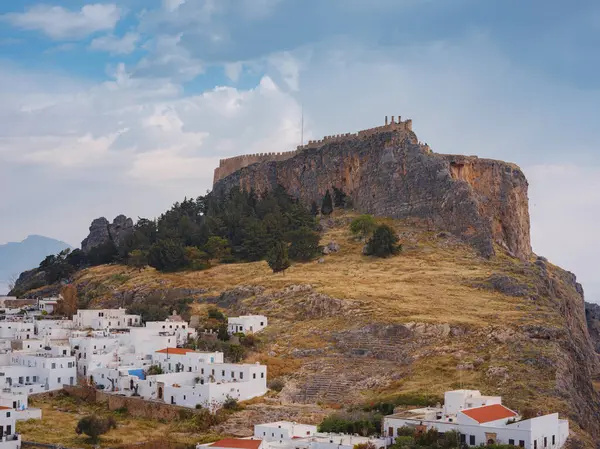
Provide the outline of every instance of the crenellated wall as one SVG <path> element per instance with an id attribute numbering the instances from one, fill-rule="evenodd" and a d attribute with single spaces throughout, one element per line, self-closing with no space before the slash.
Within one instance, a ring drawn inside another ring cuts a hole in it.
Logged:
<path id="1" fill-rule="evenodd" d="M 246 167 L 255 163 L 286 160 L 294 156 L 299 152 L 305 150 L 314 149 L 329 143 L 346 141 L 358 138 L 368 138 L 378 133 L 394 131 L 412 131 L 412 120 L 409 119 L 402 122 L 400 115 L 395 121 L 395 116 L 391 116 L 391 121 L 385 116 L 385 125 L 368 129 L 362 130 L 356 133 L 349 133 L 326 136 L 322 139 L 318 140 L 310 140 L 307 144 L 299 146 L 293 151 L 274 153 L 262 153 L 238 156 L 220 160 L 219 167 L 215 168 L 214 175 L 213 184 L 240 169 Z"/>

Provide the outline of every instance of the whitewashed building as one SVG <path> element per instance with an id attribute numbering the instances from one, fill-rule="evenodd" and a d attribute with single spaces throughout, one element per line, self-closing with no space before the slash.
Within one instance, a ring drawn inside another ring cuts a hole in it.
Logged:
<path id="1" fill-rule="evenodd" d="M 279 421 L 277 422 L 254 425 L 254 438 L 269 441 L 292 440 L 309 437 L 317 434 L 317 426 L 285 421 Z"/>
<path id="2" fill-rule="evenodd" d="M 228 331 L 230 334 L 241 333 L 247 334 L 256 333 L 261 331 L 267 327 L 267 317 L 260 315 L 245 315 L 237 317 L 228 317 Z"/>
<path id="3" fill-rule="evenodd" d="M 522 419 L 517 412 L 502 405 L 500 396 L 484 396 L 477 390 L 456 390 L 445 393 L 445 403 L 443 407 L 430 407 L 412 410 L 384 417 L 384 427 L 389 445 L 393 442 L 400 428 L 406 426 L 412 427 L 419 431 L 424 431 L 433 428 L 442 433 L 453 431 L 459 432 L 460 443 L 470 446 L 494 444 L 508 444 L 530 449 L 559 449 L 564 445 L 569 435 L 569 425 L 567 420 L 561 420 L 557 413 L 537 417 L 530 419 Z"/>
<path id="4" fill-rule="evenodd" d="M 72 316 L 75 326 L 81 329 L 93 329 L 97 330 L 106 329 L 115 329 L 124 328 L 141 325 L 141 317 L 137 315 L 126 314 L 126 310 L 122 308 L 117 309 L 85 309 L 78 310 L 76 315 Z"/>
<path id="5" fill-rule="evenodd" d="M 14 410 L 10 407 L 0 406 L 0 449 L 21 449 L 21 439 L 20 435 L 16 433 L 16 418 Z"/>
<path id="6" fill-rule="evenodd" d="M 29 319 L 27 320 L 12 318 L 4 321 L 0 321 L 0 339 L 7 339 L 11 340 L 18 339 L 27 339 L 34 338 L 35 332 L 35 326 L 33 320 Z"/>

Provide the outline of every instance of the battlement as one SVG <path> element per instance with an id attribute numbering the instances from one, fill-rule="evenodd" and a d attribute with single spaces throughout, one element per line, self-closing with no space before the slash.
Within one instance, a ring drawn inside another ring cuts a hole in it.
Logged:
<path id="1" fill-rule="evenodd" d="M 402 122 L 400 115 L 395 121 L 395 116 L 391 116 L 391 121 L 385 116 L 385 125 L 360 131 L 356 133 L 349 133 L 326 136 L 322 139 L 318 140 L 310 140 L 307 144 L 298 146 L 295 151 L 268 153 L 261 153 L 246 155 L 242 155 L 220 160 L 219 165 L 215 170 L 214 175 L 214 183 L 242 168 L 260 162 L 283 161 L 295 156 L 298 152 L 306 150 L 318 148 L 326 144 L 345 141 L 360 138 L 367 138 L 382 132 L 399 131 L 412 131 L 412 120 L 408 119 Z"/>

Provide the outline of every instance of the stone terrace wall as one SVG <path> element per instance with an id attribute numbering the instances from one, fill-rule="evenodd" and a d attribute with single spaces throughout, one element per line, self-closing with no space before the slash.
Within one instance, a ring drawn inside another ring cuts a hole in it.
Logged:
<path id="1" fill-rule="evenodd" d="M 87 387 L 65 385 L 64 390 L 70 395 L 81 399 L 87 402 L 99 404 L 105 404 L 109 410 L 116 410 L 125 408 L 132 417 L 171 420 L 180 419 L 182 412 L 186 414 L 199 413 L 197 410 L 156 401 L 151 401 L 135 397 L 124 397 Z"/>
<path id="2" fill-rule="evenodd" d="M 214 175 L 213 186 L 220 180 L 242 168 L 246 167 L 255 163 L 278 161 L 284 161 L 293 157 L 300 151 L 318 148 L 328 143 L 341 142 L 357 138 L 368 138 L 378 133 L 394 131 L 412 131 L 412 120 L 408 119 L 403 122 L 399 115 L 397 122 L 392 115 L 390 123 L 387 116 L 385 116 L 385 125 L 368 129 L 362 130 L 357 133 L 349 133 L 326 136 L 320 140 L 311 140 L 305 145 L 298 146 L 296 150 L 292 151 L 276 153 L 263 153 L 247 155 L 243 155 L 221 160 L 219 166 L 215 170 Z"/>

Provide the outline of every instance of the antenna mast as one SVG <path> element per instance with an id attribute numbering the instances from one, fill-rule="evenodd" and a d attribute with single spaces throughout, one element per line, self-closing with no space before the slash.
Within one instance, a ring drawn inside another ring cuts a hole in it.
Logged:
<path id="1" fill-rule="evenodd" d="M 299 145 L 303 146 L 303 135 L 304 121 L 303 106 L 303 102 L 301 105 L 301 144 Z"/>

